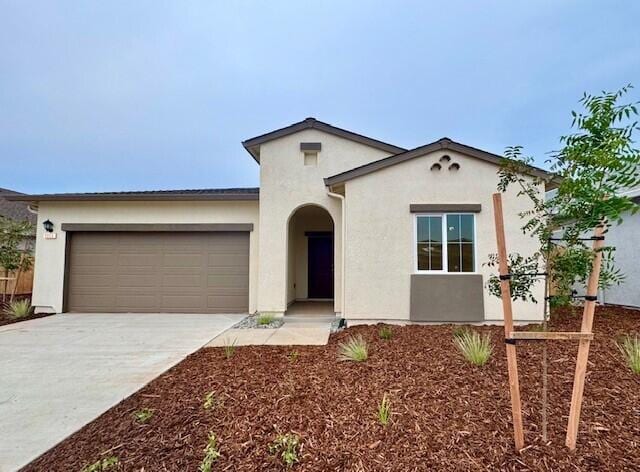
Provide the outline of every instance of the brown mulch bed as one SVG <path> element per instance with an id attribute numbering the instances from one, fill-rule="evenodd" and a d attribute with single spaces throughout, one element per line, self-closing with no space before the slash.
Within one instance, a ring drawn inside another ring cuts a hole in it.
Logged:
<path id="1" fill-rule="evenodd" d="M 54 313 L 32 314 L 28 316 L 20 318 L 13 318 L 6 313 L 6 305 L 9 303 L 3 303 L 0 299 L 0 326 L 21 322 L 44 317 L 49 316 Z M 29 300 L 30 296 L 25 296 L 17 295 L 14 300 L 19 300 L 25 298 Z"/>
<path id="2" fill-rule="evenodd" d="M 302 440 L 301 460 L 293 470 L 318 471 L 517 470 L 640 470 L 640 378 L 626 367 L 613 341 L 623 334 L 640 331 L 640 311 L 607 307 L 598 309 L 577 451 L 571 454 L 564 445 L 577 344 L 571 340 L 550 342 L 549 382 L 550 386 L 549 445 L 540 443 L 541 343 L 522 344 L 518 351 L 527 448 L 518 455 L 514 451 L 502 327 L 477 328 L 492 335 L 495 353 L 488 364 L 480 369 L 467 364 L 452 345 L 453 326 L 419 326 L 393 327 L 394 338 L 389 341 L 380 340 L 377 326 L 354 327 L 331 337 L 327 347 L 240 347 L 229 361 L 220 347 L 200 350 L 26 467 L 27 471 L 77 471 L 101 457 L 113 455 L 120 459 L 119 471 L 197 471 L 210 430 L 219 437 L 221 455 L 212 470 L 284 470 L 283 466 L 267 449 L 278 433 L 296 432 Z M 361 334 L 369 341 L 370 357 L 365 363 L 336 362 L 337 344 L 353 334 Z M 393 414 L 392 423 L 383 429 L 375 418 L 376 406 L 386 391 L 390 396 Z M 577 330 L 580 317 L 568 310 L 558 311 L 552 324 L 554 330 Z M 138 425 L 131 416 L 141 407 L 155 410 L 148 424 Z M 222 403 L 211 410 L 203 410 L 203 398 L 208 391 L 214 391 Z M 287 355 L 295 350 L 300 355 L 292 362 Z"/>

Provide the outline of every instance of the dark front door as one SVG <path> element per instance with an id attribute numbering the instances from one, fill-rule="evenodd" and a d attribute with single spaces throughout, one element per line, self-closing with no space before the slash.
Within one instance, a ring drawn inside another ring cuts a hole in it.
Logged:
<path id="1" fill-rule="evenodd" d="M 316 298 L 329 299 L 333 298 L 334 294 L 333 257 L 333 238 L 331 234 L 324 235 L 320 234 L 318 235 L 308 235 L 308 298 Z"/>

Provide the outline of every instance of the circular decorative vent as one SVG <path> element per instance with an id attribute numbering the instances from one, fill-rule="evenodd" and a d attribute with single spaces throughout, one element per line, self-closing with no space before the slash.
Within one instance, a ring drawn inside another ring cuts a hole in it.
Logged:
<path id="1" fill-rule="evenodd" d="M 448 155 L 444 155 L 438 160 L 441 162 L 447 162 L 451 161 L 451 157 Z"/>
<path id="2" fill-rule="evenodd" d="M 460 165 L 457 163 L 453 163 L 447 168 L 450 170 L 456 171 L 460 169 Z"/>
<path id="3" fill-rule="evenodd" d="M 441 169 L 441 165 L 439 163 L 435 163 L 431 166 L 430 170 L 433 171 L 440 171 Z"/>

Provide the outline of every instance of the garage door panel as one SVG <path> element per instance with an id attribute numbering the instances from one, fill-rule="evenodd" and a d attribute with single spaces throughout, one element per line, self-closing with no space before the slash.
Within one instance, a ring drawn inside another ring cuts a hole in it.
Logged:
<path id="1" fill-rule="evenodd" d="M 226 288 L 230 289 L 237 288 L 243 289 L 248 288 L 248 281 L 246 275 L 240 274 L 242 275 L 212 275 L 208 276 L 207 281 L 207 287 L 211 289 L 219 288 Z"/>
<path id="2" fill-rule="evenodd" d="M 210 310 L 218 312 L 226 312 L 228 313 L 241 312 L 236 308 L 244 303 L 248 303 L 248 301 L 245 297 L 241 296 L 208 296 L 207 299 L 207 303 Z"/>
<path id="3" fill-rule="evenodd" d="M 88 274 L 82 276 L 77 287 L 80 289 L 87 289 L 91 290 L 92 288 L 109 287 L 113 285 L 114 281 L 114 277 L 110 274 Z"/>
<path id="4" fill-rule="evenodd" d="M 67 307 L 69 311 L 98 312 L 248 312 L 249 233 L 72 233 L 69 255 L 69 274 L 67 282 Z"/>
<path id="5" fill-rule="evenodd" d="M 141 287 L 141 288 L 156 287 L 158 286 L 157 276 L 146 273 L 134 274 L 121 274 L 115 277 L 117 281 L 117 286 L 123 289 Z"/>

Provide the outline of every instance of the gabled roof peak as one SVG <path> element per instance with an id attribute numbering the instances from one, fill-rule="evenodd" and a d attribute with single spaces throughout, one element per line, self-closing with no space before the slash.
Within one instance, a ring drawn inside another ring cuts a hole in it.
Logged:
<path id="1" fill-rule="evenodd" d="M 301 121 L 280 129 L 243 141 L 243 145 L 256 161 L 259 162 L 260 156 L 260 145 L 270 141 L 284 137 L 306 129 L 315 129 L 346 139 L 394 154 L 406 151 L 404 148 L 380 141 L 354 132 L 339 128 L 319 120 L 313 117 L 308 117 Z"/>

